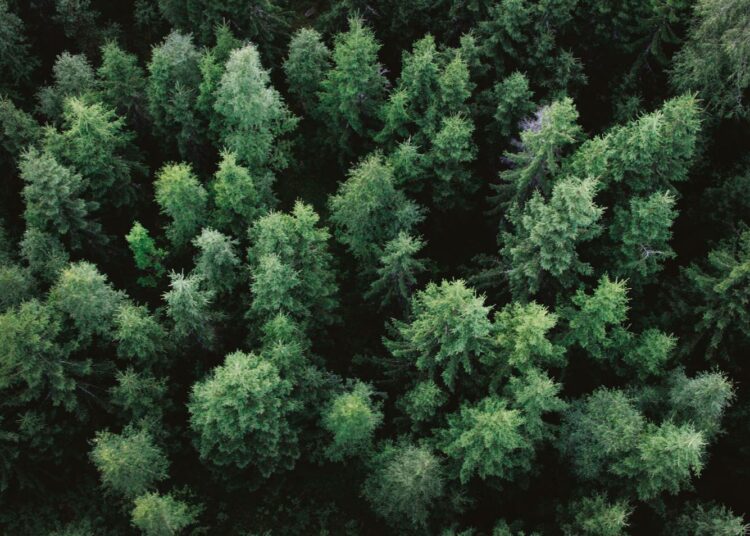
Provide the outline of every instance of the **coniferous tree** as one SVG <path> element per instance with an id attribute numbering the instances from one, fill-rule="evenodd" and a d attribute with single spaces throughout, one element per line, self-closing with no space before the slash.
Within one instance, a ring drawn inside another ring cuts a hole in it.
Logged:
<path id="1" fill-rule="evenodd" d="M 331 444 L 327 447 L 326 452 L 327 457 L 335 462 L 350 456 L 366 454 L 372 445 L 374 431 L 382 421 L 383 415 L 372 402 L 372 389 L 364 383 L 357 383 L 351 390 L 334 397 L 330 404 L 323 412 L 321 424 L 332 436 Z"/>
<path id="2" fill-rule="evenodd" d="M 182 501 L 174 498 L 171 494 L 163 495 L 154 492 L 143 495 L 135 499 L 131 519 L 131 524 L 148 536 L 172 536 L 179 534 L 182 530 L 196 521 L 198 510 Z"/>
<path id="3" fill-rule="evenodd" d="M 337 35 L 332 56 L 333 66 L 328 72 L 321 85 L 320 98 L 321 113 L 331 129 L 330 135 L 332 144 L 344 155 L 351 151 L 349 144 L 359 139 L 366 139 L 371 136 L 375 127 L 375 121 L 384 96 L 387 81 L 383 74 L 381 65 L 378 60 L 378 52 L 381 46 L 376 40 L 372 32 L 361 19 L 351 18 L 348 31 Z M 352 133 L 357 137 L 352 140 Z"/>
<path id="4" fill-rule="evenodd" d="M 202 279 L 210 290 L 218 294 L 231 291 L 235 284 L 238 277 L 238 268 L 240 261 L 235 251 L 237 242 L 229 237 L 209 228 L 205 228 L 197 238 L 192 242 L 199 252 L 196 259 L 195 273 Z"/>
<path id="5" fill-rule="evenodd" d="M 404 309 L 408 308 L 411 296 L 418 278 L 427 268 L 425 261 L 416 257 L 425 244 L 420 238 L 416 238 L 402 231 L 396 237 L 385 244 L 377 272 L 377 278 L 371 284 L 365 297 L 380 297 L 380 302 L 382 307 L 397 303 Z"/>
<path id="6" fill-rule="evenodd" d="M 255 174 L 261 175 L 272 170 L 279 170 L 288 166 L 288 149 L 280 138 L 295 128 L 297 120 L 289 111 L 280 94 L 271 86 L 269 73 L 262 67 L 258 51 L 254 45 L 247 45 L 231 52 L 223 74 L 217 86 L 214 110 L 221 117 L 220 134 L 221 143 L 235 154 L 239 160 Z"/>
<path id="7" fill-rule="evenodd" d="M 190 36 L 173 30 L 161 44 L 153 48 L 148 68 L 148 77 L 146 91 L 149 113 L 157 135 L 175 141 L 180 154 L 185 157 L 189 154 L 198 136 L 199 122 L 195 108 L 196 93 L 201 79 L 199 64 L 200 55 Z"/>
<path id="8" fill-rule="evenodd" d="M 0 4 L 0 49 L 0 69 L 4 73 L 3 80 L 0 84 L 0 93 L 7 95 L 17 94 L 19 89 L 28 82 L 35 67 L 38 62 L 35 57 L 30 55 L 28 42 L 25 33 L 24 21 L 9 9 L 8 0 L 3 0 Z"/>
<path id="9" fill-rule="evenodd" d="M 271 186 L 272 174 L 251 174 L 248 168 L 238 163 L 234 153 L 225 152 L 210 185 L 213 201 L 215 207 L 212 218 L 219 230 L 232 233 L 235 237 L 243 237 L 249 225 L 276 205 L 276 201 Z"/>
<path id="10" fill-rule="evenodd" d="M 439 379 L 451 390 L 455 389 L 459 376 L 473 373 L 477 360 L 491 350 L 491 323 L 488 317 L 491 308 L 486 306 L 483 297 L 478 295 L 461 280 L 444 281 L 439 285 L 431 283 L 412 298 L 412 320 L 407 322 L 394 321 L 398 337 L 383 341 L 395 358 L 410 359 L 418 370 L 433 380 Z"/>
<path id="11" fill-rule="evenodd" d="M 196 337 L 204 346 L 209 346 L 215 341 L 215 335 L 212 323 L 216 315 L 211 312 L 210 308 L 215 298 L 215 292 L 202 288 L 202 277 L 196 273 L 186 276 L 182 273 L 170 272 L 170 290 L 163 294 L 164 300 L 167 305 L 167 314 L 174 323 L 174 333 L 177 338 L 183 341 L 187 340 L 191 337 Z"/>
<path id="12" fill-rule="evenodd" d="M 137 282 L 144 286 L 156 286 L 157 282 L 165 273 L 165 269 L 162 262 L 166 256 L 166 252 L 162 249 L 157 247 L 156 243 L 147 230 L 140 223 L 136 221 L 125 238 L 133 255 L 136 267 L 147 274 L 139 277 Z"/>
<path id="13" fill-rule="evenodd" d="M 124 50 L 116 42 L 109 42 L 101 48 L 102 61 L 100 66 L 97 70 L 99 95 L 106 106 L 115 110 L 118 115 L 129 118 L 132 124 L 146 113 L 145 107 L 146 103 L 145 99 L 146 81 L 144 69 L 140 65 L 137 57 L 133 54 Z"/>
<path id="14" fill-rule="evenodd" d="M 544 282 L 550 278 L 562 287 L 572 287 L 581 275 L 589 275 L 592 269 L 590 264 L 581 260 L 576 249 L 579 243 L 588 241 L 601 233 L 600 220 L 603 210 L 594 200 L 597 184 L 594 179 L 579 179 L 572 177 L 560 181 L 553 187 L 550 198 L 547 202 L 538 191 L 534 193 L 522 210 L 513 211 L 510 216 L 514 229 L 514 233 L 503 233 L 502 240 L 504 245 L 501 252 L 508 265 L 508 278 L 514 294 L 520 297 L 536 294 Z"/>
<path id="15" fill-rule="evenodd" d="M 168 463 L 163 453 L 155 444 L 147 432 L 141 430 L 125 429 L 122 434 L 114 434 L 110 432 L 98 432 L 93 441 L 93 446 L 90 456 L 100 473 L 103 486 L 117 493 L 129 498 L 135 498 L 152 488 L 157 482 L 166 478 Z"/>
<path id="16" fill-rule="evenodd" d="M 171 164 L 166 166 L 159 172 L 155 184 L 156 200 L 160 207 L 163 214 L 171 220 L 165 232 L 174 246 L 178 248 L 187 244 L 199 231 L 206 214 L 208 194 L 193 172 L 190 166 L 186 164 Z"/>
<path id="17" fill-rule="evenodd" d="M 283 67 L 289 90 L 302 110 L 308 115 L 317 113 L 318 105 L 317 93 L 321 90 L 322 84 L 331 66 L 331 53 L 316 30 L 309 28 L 302 28 L 294 33 L 289 44 L 287 57 L 283 64 Z"/>
<path id="18" fill-rule="evenodd" d="M 326 228 L 318 226 L 319 217 L 309 205 L 297 201 L 291 213 L 273 212 L 257 220 L 250 229 L 251 246 L 247 252 L 250 265 L 251 289 L 255 297 L 251 309 L 263 319 L 269 319 L 279 312 L 287 314 L 304 325 L 320 326 L 331 323 L 337 303 L 337 287 L 332 266 L 332 257 L 327 248 L 329 233 Z"/>
<path id="19" fill-rule="evenodd" d="M 445 492 L 445 481 L 444 470 L 440 460 L 429 448 L 408 444 L 386 445 L 373 459 L 373 471 L 365 482 L 364 493 L 377 513 L 397 525 L 404 525 L 411 528 L 425 528 L 432 509 Z"/>
<path id="20" fill-rule="evenodd" d="M 292 387 L 289 381 L 281 378 L 276 367 L 258 355 L 235 352 L 227 356 L 223 365 L 219 366 L 205 379 L 197 383 L 193 388 L 189 406 L 191 427 L 196 435 L 195 444 L 202 458 L 217 466 L 228 466 L 243 469 L 251 465 L 257 474 L 266 479 L 276 471 L 292 468 L 299 453 L 297 431 L 291 426 L 290 419 L 297 406 L 290 398 Z"/>
<path id="21" fill-rule="evenodd" d="M 53 84 L 42 88 L 38 93 L 39 111 L 47 118 L 55 123 L 59 122 L 63 112 L 63 106 L 66 99 L 72 97 L 90 99 L 96 83 L 94 70 L 86 56 L 82 54 L 73 55 L 66 51 L 57 57 L 53 68 Z"/>
<path id="22" fill-rule="evenodd" d="M 123 119 L 116 116 L 113 111 L 106 109 L 99 104 L 87 105 L 76 98 L 66 99 L 63 107 L 62 130 L 47 129 L 45 133 L 44 146 L 60 163 L 80 173 L 84 181 L 87 193 L 102 207 L 112 206 L 117 207 L 129 204 L 133 198 L 131 176 L 142 167 L 136 160 L 137 156 L 132 145 L 133 137 L 125 128 Z"/>
<path id="23" fill-rule="evenodd" d="M 335 225 L 337 239 L 346 245 L 354 256 L 362 263 L 365 270 L 372 270 L 383 252 L 383 248 L 401 232 L 408 232 L 423 219 L 423 210 L 396 187 L 392 167 L 378 153 L 367 157 L 352 170 L 348 179 L 340 187 L 337 193 L 328 200 L 331 211 L 331 219 Z"/>
<path id="24" fill-rule="evenodd" d="M 42 233 L 46 233 L 59 240 L 64 238 L 72 247 L 77 247 L 98 230 L 98 226 L 88 219 L 88 212 L 98 206 L 82 198 L 85 185 L 81 176 L 60 164 L 50 152 L 41 152 L 32 148 L 23 154 L 20 164 L 21 177 L 26 184 L 22 193 L 26 206 L 24 214 L 28 232 L 32 230 Z"/>

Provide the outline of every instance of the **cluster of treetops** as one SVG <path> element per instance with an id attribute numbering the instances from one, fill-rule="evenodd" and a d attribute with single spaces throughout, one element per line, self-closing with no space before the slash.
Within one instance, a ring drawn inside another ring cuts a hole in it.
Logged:
<path id="1" fill-rule="evenodd" d="M 665 534 L 679 536 L 745 535 L 750 466 L 750 208 L 750 0 L 348 0 L 297 2 L 278 0 L 0 0 L 0 532 L 13 535 L 420 534 L 475 536 Z"/>

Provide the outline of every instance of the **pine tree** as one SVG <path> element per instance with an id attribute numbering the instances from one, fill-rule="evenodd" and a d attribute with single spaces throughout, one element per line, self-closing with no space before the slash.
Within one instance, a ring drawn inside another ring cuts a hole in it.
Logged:
<path id="1" fill-rule="evenodd" d="M 97 70 L 99 95 L 107 108 L 114 109 L 118 115 L 125 117 L 133 124 L 142 119 L 146 111 L 146 83 L 145 72 L 138 62 L 138 58 L 133 54 L 124 50 L 115 42 L 110 41 L 101 48 L 102 63 Z"/>
<path id="2" fill-rule="evenodd" d="M 243 43 L 236 38 L 225 21 L 215 27 L 215 42 L 214 46 L 202 52 L 199 64 L 202 79 L 200 84 L 196 102 L 196 108 L 208 122 L 212 141 L 216 144 L 220 135 L 220 118 L 214 112 L 214 107 L 216 100 L 216 92 L 225 70 L 226 64 L 232 51 L 241 47 Z"/>
<path id="3" fill-rule="evenodd" d="M 135 498 L 131 519 L 132 525 L 140 530 L 147 536 L 175 536 L 188 526 L 196 522 L 198 510 L 182 501 L 174 498 L 171 494 L 163 495 L 153 492 Z"/>
<path id="4" fill-rule="evenodd" d="M 281 378 L 275 366 L 257 355 L 236 352 L 226 356 L 224 364 L 214 369 L 209 376 L 194 385 L 188 407 L 190 414 L 190 425 L 195 435 L 195 445 L 202 459 L 220 467 L 235 467 L 242 470 L 252 464 L 254 471 L 264 478 L 279 470 L 292 468 L 299 454 L 297 432 L 290 423 L 290 419 L 297 406 L 290 396 L 293 385 Z"/>
<path id="5" fill-rule="evenodd" d="M 336 35 L 333 53 L 333 66 L 328 72 L 322 83 L 322 88 L 319 94 L 321 113 L 329 126 L 333 145 L 343 153 L 349 153 L 352 133 L 360 139 L 371 137 L 377 116 L 383 100 L 387 81 L 383 75 L 382 68 L 378 60 L 378 52 L 381 46 L 375 39 L 373 32 L 359 18 L 351 18 L 347 32 Z"/>
<path id="6" fill-rule="evenodd" d="M 630 282 L 649 280 L 662 268 L 664 261 L 676 256 L 669 244 L 672 235 L 671 227 L 677 215 L 674 196 L 668 192 L 659 192 L 646 197 L 634 197 L 630 199 L 629 210 L 615 209 L 614 220 L 609 229 L 610 236 L 620 246 L 616 262 L 613 267 L 614 274 L 623 277 L 629 277 Z"/>
<path id="7" fill-rule="evenodd" d="M 154 444 L 153 439 L 146 431 L 129 428 L 117 435 L 107 431 L 98 432 L 93 441 L 93 446 L 90 455 L 100 474 L 102 485 L 108 489 L 129 498 L 134 498 L 153 488 L 155 484 L 167 477 L 168 462 L 164 454 L 158 446 Z"/>
<path id="8" fill-rule="evenodd" d="M 322 413 L 321 426 L 332 435 L 332 441 L 326 449 L 326 456 L 333 461 L 339 461 L 348 457 L 367 454 L 372 445 L 374 432 L 383 420 L 383 416 L 372 399 L 372 387 L 360 382 L 354 385 L 349 392 L 345 392 L 334 397 Z"/>
<path id="9" fill-rule="evenodd" d="M 195 111 L 195 100 L 201 77 L 199 67 L 200 55 L 190 36 L 173 30 L 161 44 L 153 48 L 151 59 L 148 65 L 148 77 L 146 91 L 149 113 L 154 125 L 155 134 L 168 140 L 174 140 L 181 156 L 186 157 L 198 139 L 199 121 Z"/>
<path id="10" fill-rule="evenodd" d="M 158 364 L 160 358 L 165 352 L 167 344 L 167 334 L 164 328 L 155 317 L 151 315 L 147 307 L 130 303 L 123 303 L 119 308 L 114 318 L 115 328 L 114 339 L 117 345 L 117 352 L 120 357 L 136 362 L 140 365 L 151 365 Z"/>
<path id="11" fill-rule="evenodd" d="M 39 62 L 36 57 L 29 55 L 29 45 L 26 38 L 24 21 L 9 9 L 7 0 L 1 0 L 0 5 L 0 70 L 4 73 L 3 80 L 0 84 L 0 92 L 4 95 L 16 95 L 29 80 L 33 71 Z"/>
<path id="12" fill-rule="evenodd" d="M 710 111 L 720 117 L 748 117 L 747 89 L 750 85 L 750 70 L 747 64 L 747 40 L 744 32 L 748 23 L 748 13 L 750 6 L 746 0 L 701 0 L 695 6 L 694 17 L 687 41 L 675 58 L 671 75 L 673 84 L 679 91 L 699 91 L 699 95 L 706 103 Z"/>
<path id="13" fill-rule="evenodd" d="M 212 215 L 212 220 L 218 229 L 224 232 L 229 232 L 235 236 L 240 237 L 244 236 L 249 226 L 257 219 L 275 206 L 276 200 L 271 188 L 272 174 L 251 174 L 248 168 L 238 163 L 235 154 L 230 152 L 224 152 L 218 169 L 210 186 L 215 208 Z"/>
<path id="14" fill-rule="evenodd" d="M 319 217 L 312 207 L 298 201 L 290 213 L 273 212 L 257 220 L 249 231 L 251 247 L 247 250 L 254 295 L 262 294 L 268 298 L 253 302 L 253 310 L 261 314 L 261 318 L 268 319 L 279 312 L 286 313 L 306 327 L 331 324 L 337 303 L 337 287 L 332 266 L 332 258 L 327 245 L 330 235 L 327 228 L 318 226 Z M 281 290 L 274 290 L 278 282 Z"/>
<path id="15" fill-rule="evenodd" d="M 500 174 L 504 184 L 495 187 L 498 192 L 497 200 L 502 202 L 501 206 L 506 206 L 507 201 L 512 200 L 522 206 L 534 192 L 540 192 L 545 199 L 549 197 L 556 182 L 562 159 L 571 145 L 577 142 L 581 135 L 581 127 L 577 124 L 578 112 L 572 100 L 568 98 L 538 109 L 533 115 L 522 122 L 518 152 L 506 153 L 505 157 L 512 168 Z"/>
<path id="16" fill-rule="evenodd" d="M 564 313 L 569 323 L 569 329 L 565 343 L 570 344 L 576 344 L 597 359 L 604 359 L 628 340 L 628 332 L 622 327 L 627 319 L 628 303 L 628 291 L 625 280 L 612 280 L 607 276 L 603 276 L 599 281 L 596 288 L 590 296 L 582 290 L 578 290 L 572 299 L 573 308 L 565 309 Z"/>
<path id="17" fill-rule="evenodd" d="M 322 83 L 331 67 L 331 52 L 324 43 L 321 34 L 311 28 L 301 28 L 294 33 L 289 43 L 287 57 L 283 63 L 283 67 L 288 87 L 300 108 L 309 116 L 317 114 L 318 108 L 318 93 L 322 87 Z"/>
<path id="18" fill-rule="evenodd" d="M 134 173 L 142 170 L 142 166 L 138 163 L 136 151 L 132 143 L 134 138 L 133 134 L 125 130 L 124 120 L 99 104 L 88 105 L 75 97 L 65 101 L 63 109 L 62 123 L 63 127 L 61 131 L 49 128 L 45 132 L 44 146 L 60 163 L 73 169 L 80 173 L 84 181 L 86 192 L 102 207 L 130 205 L 134 197 L 131 178 Z"/>
<path id="19" fill-rule="evenodd" d="M 155 241 L 149 234 L 148 230 L 136 221 L 125 238 L 132 253 L 137 268 L 146 274 L 138 277 L 138 283 L 143 286 L 152 287 L 156 286 L 158 282 L 165 274 L 165 269 L 162 262 L 166 256 L 166 252 L 162 249 L 157 247 Z"/>
<path id="20" fill-rule="evenodd" d="M 58 279 L 50 290 L 48 298 L 48 305 L 60 315 L 61 320 L 72 326 L 72 330 L 79 344 L 85 345 L 94 337 L 110 341 L 114 330 L 114 319 L 118 309 L 124 299 L 124 293 L 115 289 L 104 274 L 100 273 L 96 266 L 88 262 L 82 261 L 70 265 L 61 272 Z"/>
<path id="21" fill-rule="evenodd" d="M 522 297 L 536 294 L 541 288 L 546 276 L 550 277 L 562 287 L 570 287 L 576 283 L 579 276 L 591 274 L 591 265 L 580 260 L 576 249 L 578 245 L 595 237 L 601 232 L 599 221 L 604 210 L 594 202 L 597 184 L 594 179 L 565 178 L 554 185 L 549 201 L 545 201 L 540 192 L 535 192 L 521 211 L 511 213 L 510 218 L 514 228 L 514 233 L 503 233 L 503 247 L 501 253 L 509 267 L 508 276 L 514 296 Z"/>
<path id="22" fill-rule="evenodd" d="M 25 185 L 22 193 L 25 203 L 24 217 L 28 230 L 32 229 L 44 233 L 48 233 L 53 237 L 66 240 L 72 247 L 79 247 L 84 241 L 97 231 L 98 227 L 88 219 L 88 213 L 97 206 L 82 198 L 85 185 L 80 175 L 63 166 L 48 152 L 40 152 L 32 147 L 21 156 L 20 173 Z"/>
<path id="23" fill-rule="evenodd" d="M 444 471 L 440 459 L 426 447 L 407 444 L 387 445 L 373 459 L 373 469 L 364 486 L 364 494 L 375 512 L 397 526 L 405 525 L 411 528 L 424 529 L 427 525 L 429 516 L 436 503 L 445 494 L 445 480 Z"/>
<path id="24" fill-rule="evenodd" d="M 416 238 L 402 231 L 396 237 L 385 244 L 377 271 L 377 278 L 372 282 L 368 291 L 365 295 L 366 298 L 379 297 L 381 307 L 397 304 L 404 310 L 408 309 L 412 293 L 417 283 L 417 279 L 427 268 L 425 261 L 416 257 L 425 244 L 420 238 Z"/>
<path id="25" fill-rule="evenodd" d="M 507 373 L 511 370 L 526 371 L 536 366 L 548 364 L 560 364 L 562 349 L 550 340 L 551 330 L 558 324 L 558 316 L 536 302 L 525 304 L 514 302 L 507 305 L 495 314 L 492 332 L 497 350 L 483 356 L 482 361 L 494 371 Z"/>
<path id="26" fill-rule="evenodd" d="M 562 529 L 565 536 L 579 535 L 584 536 L 625 536 L 625 530 L 629 524 L 629 519 L 634 510 L 625 500 L 612 501 L 605 495 L 593 495 L 571 503 L 568 507 L 571 519 L 569 523 L 563 524 Z"/>
<path id="27" fill-rule="evenodd" d="M 53 69 L 53 84 L 42 88 L 38 93 L 37 97 L 39 101 L 39 111 L 52 122 L 59 123 L 63 110 L 63 105 L 66 99 L 72 97 L 79 97 L 85 100 L 91 99 L 96 86 L 95 73 L 86 56 L 82 54 L 73 55 L 66 51 L 57 56 Z"/>
<path id="28" fill-rule="evenodd" d="M 185 275 L 180 273 L 170 272 L 170 290 L 163 294 L 163 298 L 167 305 L 167 314 L 172 320 L 174 324 L 174 333 L 178 340 L 183 341 L 190 337 L 195 337 L 205 346 L 211 346 L 215 339 L 215 335 L 212 323 L 216 316 L 210 309 L 215 297 L 214 291 L 202 289 L 202 278 L 196 274 Z"/>
<path id="29" fill-rule="evenodd" d="M 415 294 L 412 300 L 412 321 L 408 322 L 394 321 L 397 337 L 383 341 L 394 357 L 411 361 L 419 371 L 434 380 L 440 379 L 451 390 L 455 389 L 457 381 L 462 374 L 471 374 L 476 364 L 491 348 L 491 323 L 488 317 L 491 308 L 484 304 L 484 297 L 478 295 L 461 280 L 443 281 L 439 286 L 432 282 L 422 291 Z"/>
<path id="30" fill-rule="evenodd" d="M 262 67 L 258 51 L 254 45 L 247 45 L 231 52 L 224 71 L 216 90 L 216 101 L 213 109 L 221 117 L 220 134 L 221 143 L 235 154 L 241 163 L 247 166 L 253 174 L 260 175 L 271 170 L 281 170 L 288 166 L 288 147 L 280 138 L 294 129 L 298 119 L 291 114 L 278 91 L 271 86 L 269 72 Z"/>
<path id="31" fill-rule="evenodd" d="M 700 124 L 699 106 L 694 96 L 685 95 L 668 100 L 659 110 L 643 116 L 625 125 L 612 128 L 604 135 L 585 142 L 571 158 L 569 166 L 572 173 L 582 177 L 594 177 L 600 180 L 604 188 L 610 188 L 618 184 L 634 193 L 649 193 L 671 190 L 675 184 L 686 180 L 695 150 Z"/>
<path id="32" fill-rule="evenodd" d="M 476 191 L 479 187 L 479 183 L 474 179 L 472 171 L 469 167 L 476 157 L 476 148 L 472 139 L 474 128 L 473 122 L 468 118 L 462 115 L 456 114 L 444 118 L 439 129 L 431 140 L 432 146 L 428 157 L 432 164 L 437 181 L 433 188 L 433 201 L 436 207 L 445 208 L 468 203 L 466 197 Z"/>
<path id="33" fill-rule="evenodd" d="M 458 413 L 447 415 L 448 428 L 442 431 L 440 438 L 440 449 L 458 465 L 458 475 L 462 484 L 466 484 L 472 477 L 477 476 L 482 479 L 493 477 L 512 480 L 518 470 L 529 470 L 529 458 L 533 451 L 532 444 L 523 436 L 522 429 L 525 420 L 518 410 L 508 408 L 504 400 L 496 397 L 488 397 L 474 404 L 464 403 Z"/>
<path id="34" fill-rule="evenodd" d="M 707 338 L 707 356 L 717 355 L 724 357 L 730 356 L 730 348 L 742 349 L 747 348 L 750 341 L 750 311 L 747 306 L 749 299 L 748 294 L 750 287 L 747 282 L 750 277 L 750 231 L 744 230 L 741 234 L 733 240 L 711 251 L 704 263 L 691 265 L 684 269 L 683 273 L 690 286 L 690 291 L 695 295 L 689 297 L 696 330 L 700 335 Z"/>
<path id="35" fill-rule="evenodd" d="M 380 154 L 376 153 L 365 158 L 351 171 L 347 180 L 341 184 L 336 194 L 329 198 L 329 205 L 331 212 L 331 219 L 335 226 L 337 239 L 348 247 L 350 251 L 363 265 L 364 271 L 373 270 L 387 243 L 395 238 L 402 232 L 408 232 L 423 219 L 423 210 L 396 187 L 392 169 Z"/>
<path id="36" fill-rule="evenodd" d="M 237 241 L 210 228 L 204 228 L 199 236 L 194 239 L 193 243 L 199 252 L 196 258 L 195 272 L 203 281 L 207 288 L 218 295 L 229 292 L 233 289 L 239 276 L 238 271 L 240 261 L 236 253 Z"/>
<path id="37" fill-rule="evenodd" d="M 205 221 L 207 207 L 208 195 L 205 189 L 194 174 L 191 167 L 187 164 L 169 164 L 159 172 L 155 183 L 155 196 L 162 213 L 170 219 L 166 233 L 175 248 L 179 248 L 188 244 L 199 231 Z"/>

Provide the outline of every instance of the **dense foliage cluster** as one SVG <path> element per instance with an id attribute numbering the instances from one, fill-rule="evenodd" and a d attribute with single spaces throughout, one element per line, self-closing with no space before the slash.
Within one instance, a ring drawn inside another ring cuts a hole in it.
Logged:
<path id="1" fill-rule="evenodd" d="M 750 435 L 750 135 L 750 0 L 302 0 L 0 0 L 0 534 L 94 536 L 98 535 L 433 534 L 446 536 L 617 535 L 741 536 L 749 532 Z"/>

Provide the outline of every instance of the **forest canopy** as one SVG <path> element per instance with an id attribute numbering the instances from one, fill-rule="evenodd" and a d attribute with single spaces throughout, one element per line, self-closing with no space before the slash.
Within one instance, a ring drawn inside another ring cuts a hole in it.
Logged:
<path id="1" fill-rule="evenodd" d="M 0 0 L 0 533 L 23 536 L 435 534 L 441 536 L 742 536 L 749 533 L 750 347 L 750 0 L 301 0 Z"/>

